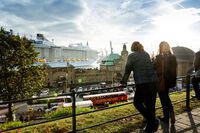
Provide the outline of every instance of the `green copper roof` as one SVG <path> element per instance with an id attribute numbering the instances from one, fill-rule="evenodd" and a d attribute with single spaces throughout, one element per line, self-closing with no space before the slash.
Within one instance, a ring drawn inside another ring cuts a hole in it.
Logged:
<path id="1" fill-rule="evenodd" d="M 102 61 L 113 61 L 120 58 L 120 55 L 115 53 L 111 53 L 111 54 L 104 58 Z"/>
<path id="2" fill-rule="evenodd" d="M 104 58 L 102 61 L 101 65 L 106 65 L 111 66 L 109 65 L 114 65 L 114 61 L 120 58 L 120 55 L 115 53 L 111 53 L 111 54 Z"/>

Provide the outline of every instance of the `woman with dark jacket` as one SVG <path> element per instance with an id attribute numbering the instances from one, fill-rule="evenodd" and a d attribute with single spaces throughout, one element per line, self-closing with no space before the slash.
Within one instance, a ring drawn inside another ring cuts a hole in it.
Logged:
<path id="1" fill-rule="evenodd" d="M 191 97 L 196 98 L 199 100 L 200 100 L 200 90 L 199 86 L 200 80 L 200 75 L 196 74 L 192 79 L 192 83 L 195 93 L 196 94 Z M 200 71 L 200 51 L 196 52 L 198 53 L 195 53 L 194 61 L 193 62 L 193 66 L 196 73 L 198 72 L 196 71 Z"/>
<path id="2" fill-rule="evenodd" d="M 121 84 L 126 84 L 130 74 L 133 70 L 133 76 L 135 81 L 136 89 L 136 90 L 134 98 L 134 105 L 136 108 L 143 116 L 147 121 L 147 125 L 145 129 L 146 132 L 149 133 L 155 132 L 158 128 L 159 122 L 155 117 L 155 106 L 157 90 L 156 83 L 158 79 L 149 55 L 148 53 L 144 51 L 142 44 L 139 43 L 141 42 L 134 41 L 131 48 L 132 53 L 130 54 L 129 54 L 125 68 L 125 72 L 121 82 Z"/>
<path id="3" fill-rule="evenodd" d="M 164 117 L 160 119 L 162 120 L 161 121 L 168 123 L 169 123 L 169 118 L 171 118 L 171 124 L 173 124 L 175 123 L 175 119 L 173 107 L 169 96 L 169 89 L 175 87 L 176 85 L 177 67 L 177 63 L 175 55 L 173 55 L 172 51 L 168 43 L 164 41 L 160 43 L 159 48 L 159 53 L 156 57 L 154 66 L 157 72 L 158 78 L 159 76 L 158 92 L 162 106 L 163 110 L 163 113 Z"/>

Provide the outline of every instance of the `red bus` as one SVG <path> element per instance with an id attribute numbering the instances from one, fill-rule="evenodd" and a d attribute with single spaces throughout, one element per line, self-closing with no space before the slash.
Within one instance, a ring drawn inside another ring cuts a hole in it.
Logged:
<path id="1" fill-rule="evenodd" d="M 83 96 L 83 100 L 90 100 L 92 101 L 94 106 L 97 105 L 109 104 L 107 103 L 112 104 L 118 102 L 126 101 L 128 100 L 128 96 L 126 92 L 124 91 L 120 91 L 118 92 L 104 93 L 91 95 L 87 95 Z"/>

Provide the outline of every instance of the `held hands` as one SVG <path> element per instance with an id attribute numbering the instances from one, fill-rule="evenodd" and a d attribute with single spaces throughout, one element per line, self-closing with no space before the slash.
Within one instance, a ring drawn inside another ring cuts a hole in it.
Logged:
<path id="1" fill-rule="evenodd" d="M 127 83 L 125 83 L 122 81 L 120 81 L 120 83 L 119 87 L 122 87 L 123 88 L 127 86 Z"/>

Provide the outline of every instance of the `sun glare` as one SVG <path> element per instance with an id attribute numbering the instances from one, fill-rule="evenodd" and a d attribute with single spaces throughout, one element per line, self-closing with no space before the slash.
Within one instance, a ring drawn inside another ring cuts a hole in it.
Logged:
<path id="1" fill-rule="evenodd" d="M 154 25 L 155 23 L 156 27 L 155 31 L 158 36 L 159 34 L 159 38 L 166 38 L 171 40 L 184 39 L 186 36 L 186 38 L 190 38 L 192 33 L 192 30 L 190 28 L 191 23 L 195 21 L 194 20 L 195 18 L 190 14 L 186 12 L 187 13 L 183 13 L 177 12 L 175 13 L 173 13 L 155 18 Z"/>
<path id="2" fill-rule="evenodd" d="M 175 10 L 175 9 L 170 11 L 166 14 L 156 17 L 153 18 L 153 25 L 155 26 L 155 30 L 153 32 L 152 38 L 158 41 L 167 40 L 165 41 L 171 42 L 174 44 L 171 46 L 174 46 L 186 44 L 193 44 L 197 43 L 195 42 L 197 34 L 194 34 L 197 32 L 192 28 L 192 24 L 196 23 L 196 22 L 200 21 L 200 19 L 198 15 L 196 15 L 196 11 L 192 9 L 187 9 Z"/>

